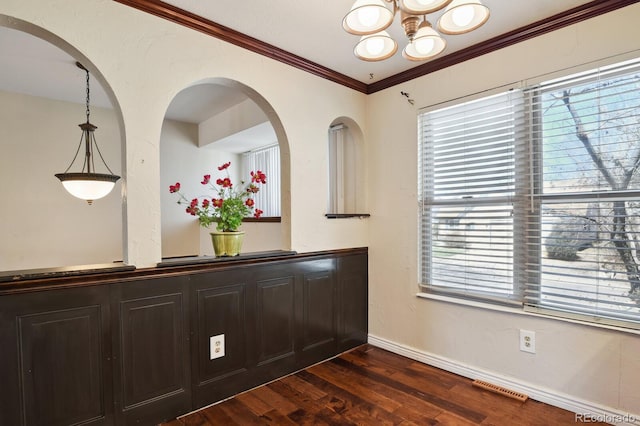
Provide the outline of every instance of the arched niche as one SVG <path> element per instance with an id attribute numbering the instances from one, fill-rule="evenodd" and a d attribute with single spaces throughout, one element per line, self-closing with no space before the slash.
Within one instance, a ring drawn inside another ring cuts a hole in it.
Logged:
<path id="1" fill-rule="evenodd" d="M 328 131 L 328 140 L 327 145 L 329 162 L 328 173 L 329 189 L 328 187 L 327 217 L 342 217 L 368 215 L 368 209 L 366 183 L 366 163 L 363 133 L 358 124 L 352 119 L 348 117 L 339 117 L 331 122 Z"/>
<path id="2" fill-rule="evenodd" d="M 6 271 L 107 263 L 123 260 L 124 247 L 122 187 L 124 183 L 124 129 L 122 115 L 114 94 L 102 75 L 92 62 L 69 43 L 52 33 L 30 23 L 0 14 L 0 29 L 5 49 L 11 48 L 14 38 L 21 55 L 10 55 L 1 51 L 3 68 L 0 74 L 0 178 L 3 183 L 3 201 L 0 205 L 0 270 Z M 90 205 L 68 194 L 54 174 L 64 172 L 74 156 L 81 134 L 78 124 L 86 121 L 85 108 L 86 73 L 74 64 L 78 60 L 90 71 L 91 103 L 91 122 L 98 127 L 95 134 L 99 147 L 112 171 L 122 177 L 110 195 Z M 20 84 L 12 83 L 11 73 L 19 73 Z M 20 69 L 17 60 L 28 61 L 28 67 Z"/>
<path id="3" fill-rule="evenodd" d="M 160 143 L 162 251 L 162 258 L 198 255 L 213 255 L 213 250 L 208 230 L 199 227 L 197 219 L 185 212 L 186 205 L 176 205 L 178 197 L 168 191 L 169 186 L 180 181 L 182 192 L 190 199 L 214 195 L 200 183 L 204 174 L 211 174 L 213 179 L 219 172 L 216 167 L 230 160 L 232 165 L 229 169 L 233 182 L 249 179 L 240 170 L 240 153 L 247 149 L 242 138 L 259 138 L 263 146 L 276 143 L 279 149 L 279 167 L 280 217 L 255 221 L 245 221 L 241 228 L 245 233 L 243 252 L 290 249 L 290 165 L 289 145 L 283 125 L 274 109 L 266 99 L 251 87 L 234 80 L 223 78 L 211 78 L 196 82 L 177 93 L 169 105 L 163 124 Z M 263 129 L 272 135 L 272 141 L 256 134 L 263 134 Z M 270 179 L 267 172 L 267 186 L 275 181 Z M 239 144 L 245 147 L 234 149 L 232 144 Z"/>

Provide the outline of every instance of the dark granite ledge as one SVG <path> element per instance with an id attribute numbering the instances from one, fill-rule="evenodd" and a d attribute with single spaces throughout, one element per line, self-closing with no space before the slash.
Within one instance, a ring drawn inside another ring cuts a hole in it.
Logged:
<path id="1" fill-rule="evenodd" d="M 282 258 L 292 256 L 298 253 L 294 251 L 276 250 L 272 251 L 255 252 L 247 253 L 242 253 L 237 256 L 216 257 L 212 256 L 192 256 L 186 257 L 164 258 L 161 262 L 157 264 L 157 267 L 162 267 L 183 266 L 205 264 L 211 263 L 226 262 L 242 261 L 266 258 Z"/>
<path id="2" fill-rule="evenodd" d="M 121 262 L 110 263 L 59 267 L 34 269 L 26 270 L 0 271 L 0 283 L 39 279 L 67 277 L 115 272 L 119 272 L 132 271 L 136 269 L 134 265 L 127 265 Z"/>
<path id="3" fill-rule="evenodd" d="M 367 213 L 328 213 L 324 216 L 329 219 L 337 219 L 358 218 L 362 219 L 365 218 L 369 218 L 371 215 Z"/>

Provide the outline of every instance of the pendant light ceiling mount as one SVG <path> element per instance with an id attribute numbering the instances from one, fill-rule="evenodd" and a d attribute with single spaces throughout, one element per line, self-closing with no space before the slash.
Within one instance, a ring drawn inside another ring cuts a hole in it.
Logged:
<path id="1" fill-rule="evenodd" d="M 483 25 L 489 18 L 489 9 L 478 0 L 356 0 L 350 11 L 343 19 L 343 27 L 348 33 L 362 36 L 354 49 L 355 56 L 364 61 L 379 61 L 387 59 L 394 55 L 398 48 L 397 42 L 385 31 L 393 22 L 396 14 L 400 11 L 400 23 L 408 40 L 408 44 L 403 51 L 403 56 L 408 60 L 421 61 L 435 57 L 445 49 L 446 41 L 436 31 L 427 19 L 426 15 L 445 9 L 436 26 L 441 33 L 449 35 L 463 34 L 474 30 Z"/>
<path id="2" fill-rule="evenodd" d="M 89 72 L 80 62 L 76 62 L 76 66 L 86 72 L 86 122 L 79 124 L 82 133 L 78 147 L 74 156 L 69 166 L 65 172 L 54 175 L 62 182 L 64 188 L 72 195 L 78 198 L 86 200 L 90 204 L 95 200 L 103 197 L 109 194 L 115 185 L 115 182 L 120 179 L 120 176 L 115 175 L 108 166 L 101 153 L 96 142 L 94 132 L 98 128 L 90 122 L 90 95 Z M 69 172 L 77 158 L 84 144 L 84 161 L 81 171 L 77 172 Z M 94 152 L 98 154 L 103 165 L 109 173 L 96 173 L 96 169 L 94 161 Z"/>

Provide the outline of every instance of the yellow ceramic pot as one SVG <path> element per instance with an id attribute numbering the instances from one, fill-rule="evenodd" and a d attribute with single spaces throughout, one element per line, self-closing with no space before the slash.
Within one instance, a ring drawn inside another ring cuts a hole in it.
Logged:
<path id="1" fill-rule="evenodd" d="M 241 251 L 244 236 L 244 232 L 239 231 L 233 232 L 223 232 L 218 231 L 210 233 L 212 240 L 214 251 L 216 257 L 234 256 L 238 256 Z"/>

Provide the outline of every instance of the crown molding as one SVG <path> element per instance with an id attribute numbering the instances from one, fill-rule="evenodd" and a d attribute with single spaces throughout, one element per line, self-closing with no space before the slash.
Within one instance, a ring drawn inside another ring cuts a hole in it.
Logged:
<path id="1" fill-rule="evenodd" d="M 640 0 L 596 0 L 503 34 L 493 38 L 428 62 L 419 66 L 368 85 L 367 95 L 431 73 L 474 58 L 568 26 L 636 3 Z"/>
<path id="2" fill-rule="evenodd" d="M 371 94 L 471 59 L 562 28 L 636 3 L 640 0 L 595 0 L 477 44 L 430 61 L 421 65 L 370 84 L 364 83 L 316 63 L 244 34 L 158 0 L 113 0 L 120 3 L 171 21 L 262 55 L 366 94 Z"/>
<path id="3" fill-rule="evenodd" d="M 342 85 L 363 93 L 367 93 L 367 84 L 296 55 L 232 29 L 158 0 L 114 0 L 114 1 L 168 20 L 254 52 Z"/>

